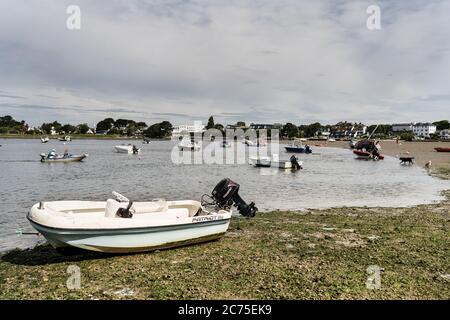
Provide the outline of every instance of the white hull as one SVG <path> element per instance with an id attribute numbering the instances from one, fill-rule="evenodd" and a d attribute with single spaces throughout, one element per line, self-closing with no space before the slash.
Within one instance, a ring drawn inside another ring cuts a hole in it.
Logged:
<path id="1" fill-rule="evenodd" d="M 249 158 L 252 163 L 252 164 L 258 167 L 277 167 L 283 169 L 287 169 L 292 168 L 292 164 L 290 160 L 276 160 L 272 159 L 269 157 L 262 157 L 258 158 L 257 157 L 253 158 Z M 298 161 L 298 162 L 301 167 L 303 163 L 302 161 Z"/>
<path id="2" fill-rule="evenodd" d="M 116 146 L 114 147 L 116 152 L 121 153 L 133 154 L 133 146 L 129 145 L 131 146 Z M 140 149 L 137 149 L 137 153 L 140 153 Z"/>
<path id="3" fill-rule="evenodd" d="M 198 144 L 186 143 L 188 144 L 181 143 L 178 145 L 178 149 L 181 151 L 196 151 L 200 150 L 200 146 Z"/>
<path id="4" fill-rule="evenodd" d="M 107 202 L 69 201 L 46 202 L 40 210 L 40 204 L 36 204 L 31 208 L 28 218 L 33 227 L 45 237 L 51 245 L 57 248 L 68 246 L 94 251 L 114 253 L 140 252 L 173 247 L 218 239 L 227 231 L 231 216 L 231 211 L 220 210 L 219 212 L 195 216 L 201 204 L 196 201 L 173 201 L 163 202 L 163 205 L 153 202 L 137 202 L 132 205 L 137 210 L 132 218 L 123 218 L 111 215 L 107 208 L 112 200 Z M 119 202 L 118 207 L 124 207 L 125 205 Z"/>

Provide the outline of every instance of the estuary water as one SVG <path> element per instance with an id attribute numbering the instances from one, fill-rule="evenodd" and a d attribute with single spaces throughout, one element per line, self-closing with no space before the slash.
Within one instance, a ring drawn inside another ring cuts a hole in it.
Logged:
<path id="1" fill-rule="evenodd" d="M 430 177 L 424 169 L 414 166 L 400 166 L 397 158 L 389 157 L 379 162 L 355 160 L 351 150 L 321 147 L 313 147 L 313 154 L 297 155 L 303 163 L 304 170 L 294 172 L 271 168 L 256 168 L 244 163 L 224 164 L 178 164 L 173 162 L 173 148 L 177 146 L 175 141 L 154 141 L 145 145 L 140 141 L 76 140 L 64 144 L 54 139 L 45 145 L 38 140 L 0 139 L 0 247 L 0 251 L 33 246 L 39 237 L 16 234 L 16 230 L 33 231 L 26 218 L 29 209 L 35 202 L 58 200 L 105 200 L 110 197 L 113 190 L 123 194 L 134 201 L 141 201 L 162 198 L 169 200 L 188 199 L 199 200 L 203 193 L 209 194 L 217 183 L 224 177 L 228 177 L 241 185 L 240 194 L 246 202 L 254 201 L 261 212 L 276 209 L 297 210 L 307 208 L 324 208 L 344 206 L 372 206 L 397 207 L 431 203 L 442 200 L 441 191 L 450 188 L 450 182 Z M 79 163 L 41 163 L 39 154 L 54 148 L 61 154 L 66 147 L 73 154 L 89 154 L 88 158 Z M 133 143 L 142 148 L 141 155 L 118 154 L 113 151 L 114 146 L 123 143 Z M 285 153 L 281 144 L 279 154 L 280 159 L 288 159 L 291 154 Z M 236 142 L 232 148 L 242 147 L 242 142 Z M 245 147 L 247 151 L 253 148 Z"/>

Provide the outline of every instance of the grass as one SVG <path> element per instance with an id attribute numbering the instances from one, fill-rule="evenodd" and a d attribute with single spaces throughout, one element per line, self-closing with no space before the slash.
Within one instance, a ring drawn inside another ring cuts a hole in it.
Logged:
<path id="1" fill-rule="evenodd" d="M 257 218 L 240 220 L 240 228 L 233 220 L 225 237 L 218 241 L 175 249 L 135 255 L 107 255 L 88 253 L 63 256 L 47 245 L 23 251 L 15 250 L 3 255 L 0 260 L 0 299 L 262 299 L 450 299 L 450 262 L 449 201 L 433 205 L 426 205 L 409 208 L 339 208 L 298 212 L 277 211 L 261 214 Z M 371 265 L 377 265 L 383 269 L 380 289 L 367 289 L 366 282 L 368 277 L 367 268 Z M 67 290 L 66 283 L 69 276 L 66 272 L 69 265 L 77 265 L 81 270 L 81 290 Z"/>

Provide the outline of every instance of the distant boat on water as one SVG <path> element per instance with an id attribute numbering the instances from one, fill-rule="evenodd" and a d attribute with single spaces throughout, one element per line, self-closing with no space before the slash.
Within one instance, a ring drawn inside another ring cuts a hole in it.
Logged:
<path id="1" fill-rule="evenodd" d="M 65 137 L 61 137 L 57 140 L 64 142 L 66 142 L 71 141 L 71 137 L 69 136 L 63 136 Z"/>
<path id="2" fill-rule="evenodd" d="M 42 143 L 46 143 L 49 142 L 50 138 L 49 140 L 49 137 L 41 137 L 40 139 Z"/>

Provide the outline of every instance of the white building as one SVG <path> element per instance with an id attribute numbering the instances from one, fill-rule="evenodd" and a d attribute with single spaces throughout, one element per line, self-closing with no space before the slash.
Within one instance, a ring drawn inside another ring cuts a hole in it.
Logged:
<path id="1" fill-rule="evenodd" d="M 197 133 L 201 133 L 205 132 L 205 126 L 201 124 L 203 123 L 200 121 L 194 121 L 194 125 L 177 125 L 173 126 L 172 135 L 172 137 L 178 137 L 184 134 L 191 133 L 195 134 Z"/>
<path id="2" fill-rule="evenodd" d="M 440 131 L 440 135 L 441 139 L 450 139 L 450 129 L 445 129 Z"/>
<path id="3" fill-rule="evenodd" d="M 431 123 L 415 123 L 412 127 L 412 132 L 418 137 L 430 137 L 430 135 L 436 133 L 436 125 L 435 125 Z"/>
<path id="4" fill-rule="evenodd" d="M 416 124 L 414 123 L 401 123 L 397 124 L 393 124 L 392 127 L 392 131 L 395 132 L 400 132 L 413 131 L 413 126 Z"/>

